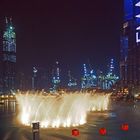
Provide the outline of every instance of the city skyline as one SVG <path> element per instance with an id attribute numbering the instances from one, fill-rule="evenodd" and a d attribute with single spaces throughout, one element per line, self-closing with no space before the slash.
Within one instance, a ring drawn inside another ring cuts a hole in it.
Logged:
<path id="1" fill-rule="evenodd" d="M 65 2 L 62 6 L 61 2 L 56 6 L 52 7 L 53 3 L 46 1 L 46 4 L 41 3 L 41 4 L 34 3 L 34 7 L 31 3 L 23 3 L 16 7 L 16 2 L 12 2 L 12 6 L 10 8 L 9 5 L 6 9 L 6 2 L 1 9 L 1 13 L 8 17 L 12 16 L 14 25 L 16 29 L 17 39 L 17 54 L 18 62 L 17 60 L 18 69 L 26 73 L 30 74 L 33 66 L 42 67 L 49 69 L 56 60 L 58 60 L 66 71 L 71 70 L 79 76 L 80 76 L 79 71 L 81 68 L 80 66 L 84 63 L 88 63 L 89 60 L 95 69 L 105 69 L 106 66 L 102 66 L 114 56 L 117 61 L 117 66 L 119 62 L 120 36 L 121 16 L 117 16 L 119 11 L 122 16 L 122 10 L 120 7 L 120 3 L 123 5 L 121 2 L 112 2 L 110 1 L 106 2 L 102 2 L 96 1 L 87 3 L 79 2 L 81 3 L 70 1 L 72 2 Z M 2 15 L 1 20 L 1 24 L 3 24 L 4 18 Z M 108 11 L 113 11 L 111 12 L 108 15 Z M 84 12 L 80 10 L 85 9 Z M 51 8 L 48 8 L 50 4 Z M 107 57 L 110 56 L 110 58 Z M 119 70 L 116 71 L 119 72 Z"/>
<path id="2" fill-rule="evenodd" d="M 84 67 L 79 71 L 80 73 L 80 77 L 76 77 L 75 82 L 71 81 L 74 79 L 67 72 L 66 70 L 63 74 L 63 67 L 59 67 L 60 65 L 58 61 L 55 62 L 57 63 L 53 66 L 51 74 L 47 70 L 47 69 L 39 67 L 33 67 L 30 77 L 21 71 L 20 71 L 15 67 L 17 67 L 16 60 L 17 62 L 16 55 L 16 37 L 15 28 L 12 22 L 12 18 L 9 18 L 5 17 L 5 29 L 3 33 L 3 48 L 1 58 L 2 65 L 1 66 L 3 75 L 0 77 L 2 81 L 1 86 L 2 86 L 1 90 L 3 91 L 7 91 L 19 89 L 23 90 L 28 89 L 46 89 L 48 90 L 52 86 L 51 90 L 55 91 L 59 86 L 62 87 L 66 87 L 68 86 L 69 88 L 75 86 L 75 88 L 80 88 L 84 89 L 91 88 L 99 87 L 102 89 L 110 89 L 113 83 L 114 83 L 118 80 L 118 76 L 116 74 L 116 66 L 114 66 L 114 59 L 111 59 L 110 64 L 106 65 L 106 70 L 101 71 L 97 70 L 94 67 L 94 70 L 89 60 L 87 64 L 83 64 Z M 69 78 L 69 84 L 67 84 L 68 82 L 68 76 Z M 28 87 L 26 81 L 29 80 L 28 83 Z M 100 84 L 98 83 L 100 78 Z"/>
<path id="3" fill-rule="evenodd" d="M 140 135 L 138 131 L 140 128 L 140 38 L 140 0 L 109 0 L 105 1 L 93 0 L 84 1 L 78 0 L 70 1 L 62 0 L 60 1 L 56 0 L 34 1 L 36 0 L 25 1 L 12 0 L 14 1 L 5 1 L 0 4 L 0 133 L 1 140 L 65 140 L 93 140 L 109 139 L 116 140 L 140 140 Z"/>

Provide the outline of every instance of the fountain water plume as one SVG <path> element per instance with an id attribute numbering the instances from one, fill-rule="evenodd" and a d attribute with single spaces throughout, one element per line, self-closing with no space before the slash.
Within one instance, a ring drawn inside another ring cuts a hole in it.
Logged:
<path id="1" fill-rule="evenodd" d="M 40 94 L 39 94 L 35 92 L 20 92 L 16 94 L 16 98 L 19 105 L 19 113 L 18 117 L 21 123 L 25 125 L 31 125 L 33 121 L 34 122 L 40 122 L 40 126 L 46 128 L 50 127 L 55 128 L 64 127 L 68 127 L 81 125 L 86 123 L 87 113 L 90 111 L 103 111 L 108 109 L 110 95 L 108 94 L 104 95 L 100 94 L 84 93 L 80 92 L 70 93 L 65 93 L 61 95 L 56 95 L 56 96 L 48 94 L 44 95 L 40 92 Z"/>

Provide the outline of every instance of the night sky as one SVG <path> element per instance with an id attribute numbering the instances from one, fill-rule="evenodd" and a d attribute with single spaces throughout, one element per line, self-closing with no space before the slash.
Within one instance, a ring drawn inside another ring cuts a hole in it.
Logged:
<path id="1" fill-rule="evenodd" d="M 61 68 L 64 73 L 70 69 L 75 76 L 79 76 L 81 73 L 82 63 L 90 63 L 94 69 L 107 69 L 107 64 L 112 56 L 117 62 L 118 67 L 119 57 L 121 25 L 123 20 L 123 4 L 122 0 L 83 0 L 85 1 L 77 0 L 72 1 L 62 0 L 54 0 L 47 0 L 44 2 L 31 0 L 29 1 L 10 1 L 0 4 L 0 23 L 4 22 L 4 16 L 12 16 L 14 25 L 16 29 L 17 39 L 17 58 L 18 68 L 23 71 L 31 71 L 33 66 L 44 67 L 42 68 L 50 69 L 57 59 L 60 62 Z"/>

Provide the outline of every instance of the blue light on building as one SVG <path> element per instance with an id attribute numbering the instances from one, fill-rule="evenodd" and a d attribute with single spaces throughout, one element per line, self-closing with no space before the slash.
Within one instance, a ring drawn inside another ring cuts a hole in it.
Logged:
<path id="1" fill-rule="evenodd" d="M 61 81 L 60 78 L 60 72 L 59 63 L 60 62 L 56 61 L 56 64 L 53 70 L 52 77 L 52 88 L 49 90 L 52 92 L 56 92 L 59 87 Z"/>
<path id="2" fill-rule="evenodd" d="M 139 77 L 140 69 L 140 47 L 140 0 L 124 0 L 124 21 L 122 30 L 121 45 L 121 54 L 120 69 L 120 73 L 121 85 L 122 89 L 133 87 L 139 88 L 140 86 L 140 75 Z"/>
<path id="3" fill-rule="evenodd" d="M 10 18 L 11 19 L 6 18 L 6 26 L 5 30 L 3 34 L 3 66 L 4 64 L 3 69 L 3 83 L 4 83 L 3 87 L 4 91 L 7 91 L 14 90 L 16 85 L 15 86 L 16 71 L 15 67 L 16 61 L 16 38 L 15 29 L 12 23 L 12 19 Z"/>
<path id="4" fill-rule="evenodd" d="M 68 87 L 76 87 L 77 85 L 77 81 L 76 83 L 77 80 L 73 77 L 72 76 L 70 70 L 68 73 L 69 80 L 68 85 Z"/>
<path id="5" fill-rule="evenodd" d="M 133 11 L 134 13 L 133 9 L 134 5 L 133 7 L 133 0 L 124 0 L 124 17 L 126 21 L 129 20 L 133 19 Z"/>
<path id="6" fill-rule="evenodd" d="M 97 83 L 97 77 L 95 75 L 93 70 L 87 69 L 87 65 L 85 64 L 83 64 L 83 71 L 84 73 L 82 77 L 81 86 L 82 89 L 95 88 Z"/>

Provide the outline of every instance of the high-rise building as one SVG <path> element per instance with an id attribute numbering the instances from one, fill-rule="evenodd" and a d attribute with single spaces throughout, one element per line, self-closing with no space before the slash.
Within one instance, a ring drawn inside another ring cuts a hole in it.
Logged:
<path id="1" fill-rule="evenodd" d="M 61 80 L 60 79 L 60 72 L 59 63 L 57 60 L 56 63 L 52 71 L 52 88 L 49 89 L 51 90 L 49 91 L 54 92 L 59 89 Z"/>
<path id="2" fill-rule="evenodd" d="M 16 86 L 17 84 L 17 89 L 22 90 L 20 91 L 25 91 L 33 89 L 32 86 L 31 79 L 32 81 L 32 76 L 30 75 L 29 77 L 26 73 L 19 71 L 18 71 L 16 75 L 16 84 L 17 82 Z"/>
<path id="3" fill-rule="evenodd" d="M 114 84 L 118 81 L 119 77 L 115 74 L 115 70 L 114 59 L 111 59 L 110 61 L 109 68 L 108 72 L 104 78 L 104 82 L 103 89 L 111 89 Z"/>
<path id="4" fill-rule="evenodd" d="M 72 87 L 70 88 L 75 87 L 77 86 L 77 81 L 76 83 L 77 80 L 71 75 L 71 71 L 68 71 L 68 78 L 69 76 L 68 86 L 69 88 Z"/>
<path id="5" fill-rule="evenodd" d="M 47 89 L 47 72 L 45 68 L 41 67 L 37 66 L 39 67 L 33 67 L 33 71 L 32 82 L 32 89 L 42 90 L 43 89 Z"/>
<path id="6" fill-rule="evenodd" d="M 36 67 L 33 67 L 33 71 L 32 80 L 32 90 L 38 89 L 37 88 L 37 75 L 38 69 L 37 71 Z"/>
<path id="7" fill-rule="evenodd" d="M 94 73 L 93 69 L 87 69 L 87 65 L 85 64 L 83 64 L 83 69 L 84 73 L 82 77 L 81 83 L 81 87 L 82 89 L 95 88 L 97 85 L 97 78 L 95 74 Z"/>
<path id="8" fill-rule="evenodd" d="M 103 72 L 99 70 L 97 73 L 97 87 L 104 90 L 111 90 L 116 83 L 119 79 L 120 78 L 116 75 L 115 70 L 114 59 L 111 59 L 109 65 L 108 64 L 108 69 L 107 73 L 104 74 Z"/>
<path id="9" fill-rule="evenodd" d="M 121 52 L 120 69 L 121 87 L 124 88 L 131 88 L 138 89 L 140 86 L 140 0 L 124 0 L 124 17 L 123 30 L 121 38 Z"/>
<path id="10" fill-rule="evenodd" d="M 5 29 L 3 33 L 3 49 L 2 53 L 3 52 L 2 56 L 4 57 L 2 58 L 3 64 L 3 90 L 7 92 L 11 90 L 13 90 L 17 87 L 14 86 L 16 86 L 15 82 L 16 78 L 16 67 L 15 69 L 16 63 L 16 38 L 15 29 L 12 23 L 11 17 L 10 19 L 6 18 L 6 25 Z"/>

